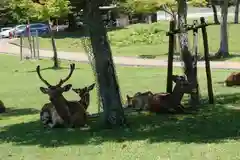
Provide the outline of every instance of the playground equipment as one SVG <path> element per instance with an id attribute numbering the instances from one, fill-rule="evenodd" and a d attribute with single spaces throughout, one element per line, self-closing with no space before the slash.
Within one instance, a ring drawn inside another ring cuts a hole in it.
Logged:
<path id="1" fill-rule="evenodd" d="M 28 39 L 26 43 L 26 41 L 24 41 L 25 36 L 22 33 L 20 36 L 20 60 L 22 61 L 24 58 L 29 59 L 39 59 L 39 35 L 37 29 L 36 32 L 32 34 L 31 33 L 31 32 L 28 33 L 27 38 Z M 29 46 L 30 55 L 26 53 L 23 53 L 23 47 L 25 46 Z M 25 43 L 27 44 L 24 44 Z"/>
<path id="2" fill-rule="evenodd" d="M 198 29 L 202 29 L 202 34 L 204 50 L 205 70 L 206 70 L 207 82 L 208 91 L 209 103 L 212 104 L 214 103 L 214 98 L 213 93 L 212 82 L 210 66 L 209 57 L 209 52 L 208 43 L 207 32 L 206 27 L 212 24 L 207 24 L 204 17 L 200 17 L 201 24 L 198 25 L 196 20 L 195 20 L 193 25 L 187 25 L 186 27 L 186 31 L 193 31 L 194 41 L 193 47 L 193 51 L 194 55 L 190 55 L 192 56 L 192 64 L 194 71 L 194 77 L 196 80 L 196 98 L 193 99 L 195 104 L 198 104 L 199 98 L 199 91 L 197 79 L 197 62 L 198 58 L 197 47 L 198 43 L 197 41 Z M 174 45 L 174 40 L 175 36 L 173 35 L 181 33 L 180 29 L 175 29 L 175 23 L 174 21 L 170 21 L 170 30 L 171 31 L 167 32 L 167 36 L 169 36 L 169 41 L 168 60 L 167 80 L 167 87 L 166 89 L 168 93 L 172 93 L 173 65 Z"/>

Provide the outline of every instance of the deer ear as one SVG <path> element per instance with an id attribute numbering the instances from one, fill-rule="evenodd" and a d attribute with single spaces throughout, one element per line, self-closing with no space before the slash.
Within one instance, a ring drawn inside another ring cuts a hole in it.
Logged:
<path id="1" fill-rule="evenodd" d="M 128 95 L 126 95 L 128 101 L 129 100 L 132 98 Z"/>
<path id="2" fill-rule="evenodd" d="M 87 90 L 90 91 L 95 87 L 95 83 L 93 83 L 93 84 L 89 86 Z"/>
<path id="3" fill-rule="evenodd" d="M 63 87 L 63 91 L 66 92 L 70 90 L 72 86 L 72 84 L 68 84 Z"/>
<path id="4" fill-rule="evenodd" d="M 48 88 L 40 87 L 40 91 L 45 94 L 48 94 L 48 90 L 49 92 Z"/>

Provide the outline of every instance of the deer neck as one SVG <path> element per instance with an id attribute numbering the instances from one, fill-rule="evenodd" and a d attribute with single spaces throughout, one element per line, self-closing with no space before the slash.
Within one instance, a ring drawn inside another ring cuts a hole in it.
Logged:
<path id="1" fill-rule="evenodd" d="M 57 98 L 52 99 L 50 100 L 51 102 L 54 106 L 58 114 L 65 122 L 69 123 L 70 121 L 70 116 L 71 116 L 68 105 L 68 101 L 65 99 L 63 95 L 61 96 L 60 96 Z"/>
<path id="2" fill-rule="evenodd" d="M 173 100 L 172 99 L 172 103 L 180 103 L 184 94 L 184 93 L 180 87 L 180 86 L 176 84 L 171 95 L 170 95 Z"/>
<path id="3" fill-rule="evenodd" d="M 79 101 L 80 104 L 87 110 L 88 107 L 90 103 L 90 97 L 89 93 L 87 94 L 84 95 L 84 97 L 83 95 Z"/>

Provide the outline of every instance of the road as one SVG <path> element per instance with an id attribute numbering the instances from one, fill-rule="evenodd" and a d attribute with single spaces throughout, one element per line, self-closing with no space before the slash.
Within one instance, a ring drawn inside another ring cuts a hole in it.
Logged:
<path id="1" fill-rule="evenodd" d="M 167 66 L 167 62 L 166 60 L 156 59 L 145 59 L 133 57 L 115 56 L 113 59 L 115 64 L 126 66 L 134 66 L 155 67 L 165 67 Z M 89 62 L 88 59 L 87 55 L 84 53 L 70 52 L 58 51 L 58 58 L 63 60 L 67 60 L 80 62 L 87 63 Z M 19 56 L 19 52 L 20 50 L 19 46 L 13 45 L 8 43 L 12 40 L 5 39 L 0 42 L 0 54 L 11 54 Z M 215 61 L 214 61 L 209 64 L 211 64 L 211 68 L 218 69 L 240 69 L 240 63 L 238 62 Z M 52 58 L 53 54 L 53 52 L 49 50 L 40 50 L 40 57 L 43 58 Z M 180 62 L 174 62 L 173 65 L 177 67 L 182 67 L 184 63 Z M 205 67 L 205 62 L 201 61 L 198 62 L 198 67 L 202 68 Z M 29 57 L 29 53 L 30 53 L 28 49 L 23 49 L 24 55 Z"/>

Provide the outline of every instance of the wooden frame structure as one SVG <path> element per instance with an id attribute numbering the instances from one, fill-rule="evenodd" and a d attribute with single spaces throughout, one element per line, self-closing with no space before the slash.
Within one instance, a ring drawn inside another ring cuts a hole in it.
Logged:
<path id="1" fill-rule="evenodd" d="M 204 17 L 201 17 L 200 20 L 201 23 L 198 26 L 197 21 L 194 21 L 194 24 L 190 26 L 186 26 L 186 30 L 189 31 L 193 30 L 194 39 L 196 38 L 198 32 L 198 28 L 202 30 L 202 34 L 204 50 L 205 69 L 207 78 L 208 95 L 209 101 L 210 104 L 214 104 L 214 98 L 212 84 L 211 71 L 210 67 L 209 54 L 208 40 L 206 27 L 213 24 L 207 24 Z M 172 85 L 173 65 L 174 45 L 174 41 L 175 35 L 180 33 L 180 29 L 175 29 L 175 23 L 174 21 L 170 21 L 170 28 L 166 35 L 169 36 L 169 40 L 168 57 L 168 62 L 167 81 L 167 87 L 166 89 L 168 93 L 172 93 L 173 83 Z M 194 62 L 193 60 L 194 70 L 194 77 L 195 75 L 197 80 L 197 58 L 198 60 L 197 53 L 197 40 L 194 40 L 193 49 L 194 55 L 191 56 L 194 58 L 196 58 Z M 198 83 L 197 86 L 197 93 L 199 93 L 198 88 Z"/>

